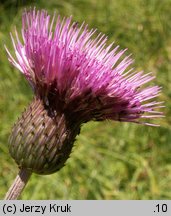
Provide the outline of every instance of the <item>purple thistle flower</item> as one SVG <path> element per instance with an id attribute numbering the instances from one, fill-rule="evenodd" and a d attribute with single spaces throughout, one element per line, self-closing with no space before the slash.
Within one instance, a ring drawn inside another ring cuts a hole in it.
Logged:
<path id="1" fill-rule="evenodd" d="M 129 56 L 122 58 L 126 50 L 118 50 L 119 46 L 112 48 L 114 44 L 106 45 L 107 37 L 100 33 L 95 36 L 96 30 L 88 30 L 88 26 L 83 23 L 79 28 L 77 23 L 72 21 L 72 17 L 61 19 L 59 15 L 55 23 L 55 14 L 50 22 L 50 17 L 46 11 L 36 11 L 36 9 L 24 12 L 22 20 L 22 35 L 23 43 L 19 38 L 17 31 L 15 31 L 16 36 L 16 40 L 11 36 L 15 51 L 16 59 L 15 60 L 7 49 L 9 59 L 12 64 L 22 72 L 34 90 L 35 98 L 14 127 L 10 140 L 10 152 L 20 167 L 25 167 L 30 170 L 41 174 L 48 174 L 57 171 L 63 166 L 71 151 L 75 138 L 79 131 L 82 124 L 91 120 L 95 120 L 100 121 L 108 119 L 119 121 L 142 123 L 152 125 L 146 122 L 141 121 L 141 119 L 161 117 L 163 113 L 156 111 L 156 108 L 162 107 L 159 102 L 150 100 L 157 97 L 160 91 L 160 87 L 156 86 L 143 88 L 143 85 L 154 79 L 151 73 L 145 74 L 135 71 L 130 67 L 133 61 Z"/>

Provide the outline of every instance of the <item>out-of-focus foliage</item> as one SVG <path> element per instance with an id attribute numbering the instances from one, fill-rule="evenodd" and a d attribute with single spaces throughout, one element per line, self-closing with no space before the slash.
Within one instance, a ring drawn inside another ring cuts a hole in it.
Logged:
<path id="1" fill-rule="evenodd" d="M 162 126 L 158 128 L 148 127 L 142 125 L 114 122 L 91 122 L 83 126 L 81 133 L 77 140 L 75 147 L 70 159 L 66 162 L 66 167 L 59 172 L 49 176 L 43 176 L 33 175 L 22 196 L 23 199 L 171 199 L 171 144 L 170 142 L 171 104 L 171 15 L 170 11 L 171 5 L 171 0 L 136 0 L 128 1 L 122 0 L 118 1 L 112 0 L 82 0 L 18 1 L 1 1 L 0 4 L 0 160 L 1 164 L 0 169 L 0 198 L 2 198 L 16 175 L 18 170 L 17 166 L 8 154 L 8 137 L 10 133 L 11 127 L 24 108 L 28 104 L 32 97 L 32 93 L 30 87 L 21 74 L 9 64 L 4 48 L 5 43 L 11 51 L 12 47 L 9 32 L 14 32 L 14 27 L 20 28 L 22 10 L 26 7 L 46 8 L 51 14 L 55 11 L 63 16 L 68 16 L 73 15 L 73 19 L 81 23 L 85 20 L 89 24 L 90 28 L 96 28 L 100 31 L 107 34 L 109 38 L 109 42 L 115 41 L 122 48 L 128 48 L 128 53 L 132 53 L 132 57 L 136 60 L 134 65 L 137 70 L 153 71 L 156 76 L 155 83 L 163 87 L 162 93 L 159 100 L 166 101 L 164 110 L 166 117 L 155 121 Z"/>

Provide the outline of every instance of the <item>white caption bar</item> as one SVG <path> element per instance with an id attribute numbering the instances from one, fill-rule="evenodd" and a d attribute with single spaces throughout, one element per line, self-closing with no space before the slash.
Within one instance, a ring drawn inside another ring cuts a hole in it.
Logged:
<path id="1" fill-rule="evenodd" d="M 127 215 L 134 216 L 171 216 L 171 201 L 167 200 L 155 200 L 145 201 L 147 200 L 139 201 L 111 201 L 113 200 L 108 201 L 98 200 L 99 201 L 92 200 L 94 201 L 84 200 L 57 200 L 37 201 L 39 200 L 31 201 L 24 201 L 0 201 L 0 215 L 12 216 L 27 216 L 25 215 L 34 216 L 38 216 L 42 215 L 47 216 L 102 216 L 123 216 Z"/>

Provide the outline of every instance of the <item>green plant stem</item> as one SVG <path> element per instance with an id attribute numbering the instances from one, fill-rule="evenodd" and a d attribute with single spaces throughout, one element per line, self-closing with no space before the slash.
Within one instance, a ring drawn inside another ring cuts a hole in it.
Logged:
<path id="1" fill-rule="evenodd" d="M 28 181 L 31 176 L 32 173 L 28 170 L 23 168 L 21 169 L 20 170 L 13 183 L 6 194 L 5 198 L 3 199 L 8 200 L 17 200 L 21 194 L 26 185 Z"/>

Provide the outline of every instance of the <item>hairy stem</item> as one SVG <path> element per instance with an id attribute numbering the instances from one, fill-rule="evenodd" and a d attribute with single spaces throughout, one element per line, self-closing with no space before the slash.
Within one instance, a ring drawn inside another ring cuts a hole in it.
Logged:
<path id="1" fill-rule="evenodd" d="M 6 200 L 14 200 L 18 199 L 22 192 L 28 181 L 31 176 L 32 173 L 29 170 L 22 168 L 19 172 L 15 179 L 13 183 L 6 194 L 5 199 Z"/>

